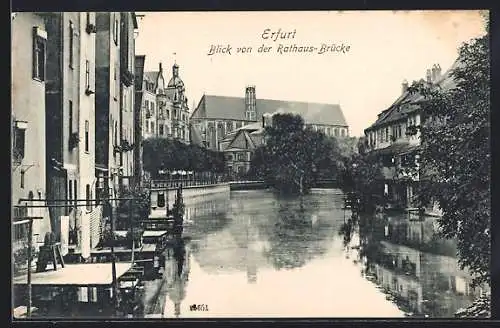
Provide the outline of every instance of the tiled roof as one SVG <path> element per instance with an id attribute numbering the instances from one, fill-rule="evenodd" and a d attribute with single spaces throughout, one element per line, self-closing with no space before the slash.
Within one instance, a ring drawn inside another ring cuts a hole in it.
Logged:
<path id="1" fill-rule="evenodd" d="M 416 93 L 411 94 L 407 91 L 399 97 L 396 100 L 389 108 L 381 112 L 375 122 L 368 128 L 366 130 L 372 129 L 376 127 L 403 119 L 410 113 L 418 109 L 418 102 L 423 100 L 423 96 Z M 455 85 L 455 81 L 451 75 L 454 69 L 459 66 L 459 61 L 457 59 L 453 64 L 440 78 L 436 83 L 441 89 L 447 90 L 451 88 Z M 419 80 L 423 82 L 423 79 Z"/>
<path id="2" fill-rule="evenodd" d="M 340 106 L 337 104 L 326 104 L 302 102 L 263 99 L 256 99 L 257 120 L 265 113 L 273 113 L 280 110 L 284 112 L 296 113 L 301 115 L 307 123 L 347 126 L 345 118 Z M 204 95 L 193 113 L 192 118 L 230 119 L 239 120 L 246 120 L 245 115 L 245 98 L 241 97 L 231 97 L 212 95 Z"/>

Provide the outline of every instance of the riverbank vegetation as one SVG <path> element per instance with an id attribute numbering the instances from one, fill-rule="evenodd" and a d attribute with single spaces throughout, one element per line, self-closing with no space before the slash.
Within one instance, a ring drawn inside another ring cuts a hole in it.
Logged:
<path id="1" fill-rule="evenodd" d="M 463 45 L 459 50 L 459 62 L 452 75 L 457 86 L 450 90 L 435 89 L 421 83 L 414 84 L 410 90 L 426 96 L 421 108 L 428 122 L 421 127 L 421 159 L 423 172 L 431 172 L 421 184 L 417 193 L 422 204 L 428 203 L 430 199 L 436 199 L 439 203 L 443 213 L 439 221 L 443 236 L 457 240 L 459 261 L 463 268 L 468 268 L 475 278 L 474 283 L 489 283 L 491 250 L 490 249 L 491 198 L 490 187 L 491 158 L 490 143 L 490 86 L 489 37 L 486 35 Z"/>
<path id="2" fill-rule="evenodd" d="M 143 166 L 145 171 L 149 172 L 152 178 L 158 178 L 161 170 L 170 171 L 175 171 L 179 170 L 199 172 L 224 173 L 224 158 L 223 153 L 207 149 L 196 145 L 183 143 L 177 140 L 173 140 L 164 138 L 148 138 L 142 142 L 143 152 Z"/>
<path id="3" fill-rule="evenodd" d="M 283 193 L 294 194 L 307 193 L 317 180 L 323 178 L 333 179 L 339 171 L 339 166 L 342 162 L 341 151 L 336 139 L 328 137 L 322 132 L 315 131 L 305 126 L 304 119 L 300 115 L 288 114 L 274 114 L 272 125 L 265 128 L 266 143 L 255 150 L 252 157 L 248 177 L 255 179 L 262 180 Z"/>

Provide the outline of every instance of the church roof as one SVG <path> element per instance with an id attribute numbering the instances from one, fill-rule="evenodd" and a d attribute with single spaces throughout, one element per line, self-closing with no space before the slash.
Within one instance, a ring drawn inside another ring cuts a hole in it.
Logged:
<path id="1" fill-rule="evenodd" d="M 307 123 L 347 126 L 345 118 L 340 105 L 336 104 L 326 104 L 292 101 L 288 101 L 265 99 L 256 99 L 257 118 L 266 112 L 271 114 L 279 110 L 286 112 L 300 114 Z M 191 118 L 229 119 L 240 120 L 246 120 L 245 115 L 245 98 L 241 97 L 232 97 L 213 95 L 204 95 L 201 99 Z"/>

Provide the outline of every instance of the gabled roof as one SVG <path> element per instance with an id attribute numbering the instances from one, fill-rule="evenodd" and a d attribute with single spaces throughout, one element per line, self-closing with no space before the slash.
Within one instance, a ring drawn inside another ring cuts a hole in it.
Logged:
<path id="1" fill-rule="evenodd" d="M 256 99 L 257 120 L 265 113 L 271 114 L 279 110 L 286 112 L 300 114 L 307 123 L 347 126 L 345 118 L 340 105 L 336 104 L 327 104 L 265 99 Z M 241 97 L 232 97 L 213 95 L 203 95 L 197 107 L 190 118 L 232 119 L 237 120 L 246 120 L 245 115 L 245 98 Z"/>
<path id="2" fill-rule="evenodd" d="M 380 113 L 376 121 L 368 128 L 365 131 L 406 118 L 408 114 L 419 109 L 419 102 L 424 100 L 424 98 L 421 94 L 415 93 L 410 93 L 406 91 L 396 99 L 396 101 L 388 108 Z M 449 90 L 455 85 L 455 81 L 451 75 L 454 69 L 459 66 L 459 61 L 457 59 L 453 64 L 434 84 L 445 90 Z M 422 83 L 423 79 L 420 80 Z"/>
<path id="3" fill-rule="evenodd" d="M 154 83 L 155 83 L 155 88 L 158 78 L 160 72 L 158 71 L 147 71 L 145 72 L 144 73 L 144 78 L 148 81 Z"/>
<path id="4" fill-rule="evenodd" d="M 252 150 L 256 148 L 256 146 L 255 141 L 251 138 L 250 133 L 250 131 L 242 129 L 238 129 L 234 135 L 229 140 L 231 141 L 224 140 L 224 142 L 228 145 L 222 150 L 225 151 L 248 150 Z M 244 144 L 244 146 L 242 146 L 242 141 Z"/>

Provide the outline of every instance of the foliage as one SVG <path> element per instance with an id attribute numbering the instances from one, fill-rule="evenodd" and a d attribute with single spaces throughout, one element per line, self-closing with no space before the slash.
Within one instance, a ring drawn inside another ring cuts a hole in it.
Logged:
<path id="1" fill-rule="evenodd" d="M 364 207 L 360 210 L 369 212 L 373 211 L 376 205 L 382 205 L 384 200 L 377 196 L 383 194 L 383 183 L 382 164 L 379 158 L 374 153 L 366 153 L 364 148 L 365 144 L 362 140 L 359 144 L 359 153 L 352 154 L 352 157 L 345 159 L 341 182 L 344 192 L 354 192 L 360 199 L 360 203 Z"/>
<path id="2" fill-rule="evenodd" d="M 143 141 L 143 168 L 150 173 L 153 178 L 157 178 L 159 170 L 181 170 L 201 172 L 216 172 L 220 173 L 224 172 L 224 157 L 222 153 L 204 148 L 193 144 L 188 145 L 176 140 L 161 138 L 150 138 Z"/>
<path id="3" fill-rule="evenodd" d="M 443 236 L 457 240 L 459 260 L 462 267 L 467 267 L 476 278 L 475 283 L 489 282 L 490 268 L 490 172 L 491 168 L 490 157 L 490 122 L 489 118 L 490 106 L 490 89 L 489 39 L 487 35 L 463 45 L 460 49 L 458 65 L 451 75 L 455 82 L 455 87 L 445 90 L 420 83 L 413 84 L 409 91 L 421 93 L 426 100 L 421 104 L 426 122 L 421 126 L 422 158 L 421 178 L 422 182 L 418 192 L 420 203 L 424 205 L 432 199 L 437 200 L 443 212 L 439 222 Z"/>
<path id="4" fill-rule="evenodd" d="M 125 189 L 120 192 L 120 198 L 126 198 L 130 199 L 132 198 L 135 200 L 123 200 L 118 203 L 117 213 L 127 217 L 132 217 L 135 221 L 147 218 L 149 215 L 151 210 L 150 203 L 150 196 L 147 190 L 145 190 L 138 188 L 132 189 Z"/>
<path id="5" fill-rule="evenodd" d="M 327 137 L 322 133 L 305 127 L 303 118 L 299 115 L 287 114 L 278 114 L 273 116 L 273 123 L 271 127 L 267 127 L 265 132 L 266 144 L 256 149 L 251 159 L 249 176 L 265 181 L 279 190 L 286 193 L 299 193 L 302 180 L 303 192 L 307 192 L 319 177 L 330 177 L 336 173 L 340 159 L 340 151 L 336 139 Z"/>

